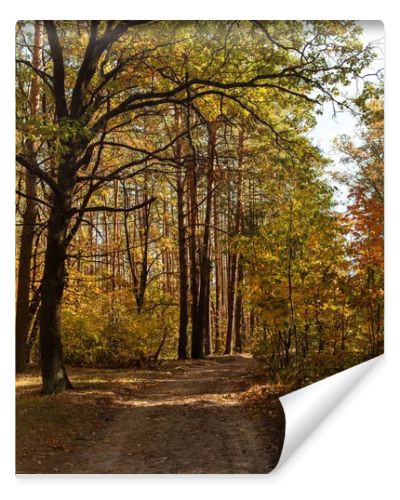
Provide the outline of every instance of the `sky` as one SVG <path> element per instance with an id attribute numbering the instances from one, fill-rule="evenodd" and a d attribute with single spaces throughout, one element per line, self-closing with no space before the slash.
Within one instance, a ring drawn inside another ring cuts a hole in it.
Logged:
<path id="1" fill-rule="evenodd" d="M 333 164 L 328 167 L 328 171 L 343 171 L 344 166 L 340 161 L 340 154 L 333 148 L 333 141 L 337 136 L 345 134 L 353 136 L 357 125 L 356 119 L 347 111 L 340 112 L 333 118 L 332 104 L 324 102 L 322 115 L 317 116 L 317 126 L 310 132 L 309 136 L 315 144 L 321 149 L 323 153 L 333 161 Z M 362 40 L 365 46 L 369 43 L 373 43 L 376 48 L 377 56 L 369 68 L 364 71 L 364 74 L 376 72 L 378 69 L 382 69 L 384 64 L 383 46 L 384 28 L 383 23 L 379 21 L 359 21 L 363 29 Z M 332 184 L 338 189 L 335 193 L 335 199 L 337 203 L 337 208 L 340 212 L 346 210 L 348 191 L 345 186 L 336 184 L 332 180 Z M 352 82 L 350 86 L 342 88 L 343 96 L 353 96 L 362 91 L 363 84 L 362 80 Z M 369 81 L 377 81 L 376 77 L 369 77 Z"/>

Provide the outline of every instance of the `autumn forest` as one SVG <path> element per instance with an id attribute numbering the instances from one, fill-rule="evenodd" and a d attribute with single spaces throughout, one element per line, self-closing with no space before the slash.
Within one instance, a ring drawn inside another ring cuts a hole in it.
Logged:
<path id="1" fill-rule="evenodd" d="M 377 55 L 376 46 L 362 42 L 363 25 L 350 21 L 20 21 L 16 27 L 16 281 L 16 369 L 19 377 L 40 377 L 40 394 L 50 395 L 74 388 L 79 391 L 85 373 L 163 373 L 163 366 L 193 369 L 198 378 L 208 375 L 197 367 L 206 366 L 213 371 L 239 363 L 256 362 L 258 378 L 295 389 L 383 353 L 383 74 L 369 70 Z M 345 112 L 358 122 L 352 137 L 338 134 L 332 146 L 342 165 L 338 169 L 313 138 L 311 133 L 328 106 L 333 118 Z"/>

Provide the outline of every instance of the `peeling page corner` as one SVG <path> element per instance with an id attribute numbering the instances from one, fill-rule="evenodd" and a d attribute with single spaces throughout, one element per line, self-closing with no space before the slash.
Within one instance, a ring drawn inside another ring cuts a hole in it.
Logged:
<path id="1" fill-rule="evenodd" d="M 365 376 L 383 359 L 383 355 L 377 357 L 320 381 L 281 397 L 280 400 L 284 410 L 286 422 L 285 438 L 281 456 L 275 471 L 279 470 L 297 450 L 302 444 L 325 419 Z"/>

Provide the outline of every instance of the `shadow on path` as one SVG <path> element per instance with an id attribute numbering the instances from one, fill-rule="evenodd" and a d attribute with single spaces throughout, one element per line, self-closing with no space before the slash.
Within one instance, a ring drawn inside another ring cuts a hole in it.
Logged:
<path id="1" fill-rule="evenodd" d="M 99 439 L 88 446 L 68 472 L 74 473 L 266 473 L 272 470 L 279 459 L 284 437 L 284 416 L 280 406 L 281 414 L 270 419 L 265 411 L 247 412 L 239 396 L 251 385 L 253 359 L 245 356 L 230 356 L 182 363 L 172 363 L 159 372 L 150 372 L 142 377 L 140 389 L 133 398 L 128 392 L 114 402 L 120 407 L 115 419 Z"/>

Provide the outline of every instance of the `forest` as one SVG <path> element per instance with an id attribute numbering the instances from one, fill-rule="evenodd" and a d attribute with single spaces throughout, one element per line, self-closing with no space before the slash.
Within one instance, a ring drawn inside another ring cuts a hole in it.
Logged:
<path id="1" fill-rule="evenodd" d="M 274 428 L 274 438 L 257 436 L 259 462 L 240 460 L 227 471 L 267 471 L 277 462 L 282 444 L 282 417 L 270 395 L 296 389 L 383 353 L 384 222 L 383 137 L 383 71 L 371 69 L 379 55 L 375 44 L 363 42 L 363 24 L 353 21 L 120 21 L 19 21 L 16 28 L 16 373 L 22 392 L 17 422 L 20 470 L 40 472 L 51 457 L 52 471 L 72 467 L 70 457 L 55 467 L 53 452 L 68 454 L 72 448 L 68 427 L 86 435 L 115 416 L 117 429 L 143 433 L 143 440 L 156 439 L 158 448 L 167 433 L 176 448 L 167 465 L 154 464 L 152 450 L 134 456 L 125 466 L 129 472 L 226 472 L 226 446 L 222 444 L 211 469 L 209 457 L 198 442 L 181 446 L 182 436 L 160 424 L 148 429 L 152 399 L 158 400 L 162 419 L 177 428 L 192 425 L 214 430 L 223 444 L 227 423 L 221 414 L 227 407 L 237 441 L 253 432 L 242 413 L 240 400 Z M 341 167 L 314 140 L 312 133 L 328 106 L 333 118 L 345 113 L 357 123 L 352 135 L 338 134 L 332 146 Z M 32 431 L 41 436 L 44 427 L 49 455 L 31 460 Z M 251 408 L 268 383 L 267 414 Z M 137 425 L 134 429 L 117 405 L 143 404 L 129 410 Z M 81 473 L 87 460 L 82 456 L 73 466 Z M 200 457 L 195 468 L 189 452 L 192 447 Z M 89 472 L 109 470 L 99 461 Z M 69 424 L 62 428 L 55 423 L 60 420 Z M 57 393 L 57 400 L 42 398 Z"/>
<path id="2" fill-rule="evenodd" d="M 363 42 L 363 24 L 351 21 L 19 21 L 16 26 L 16 336 L 17 408 L 17 472 L 268 472 L 276 464 L 282 446 L 285 422 L 275 396 L 320 379 L 383 353 L 383 72 L 370 69 L 379 55 L 375 44 Z M 346 112 L 358 123 L 352 135 L 337 135 L 333 147 L 342 164 L 339 169 L 311 135 L 328 104 L 334 118 Z M 101 457 L 86 470 L 87 455 L 75 440 L 96 433 L 91 456 Z M 244 449 L 257 427 L 254 450 L 232 461 L 231 450 Z M 108 435 L 116 435 L 125 428 L 118 451 L 109 450 Z M 121 445 L 125 462 L 111 469 L 107 457 L 121 455 Z M 190 442 L 193 426 L 205 429 L 203 439 Z M 132 442 L 147 443 L 140 454 L 132 454 Z M 40 396 L 64 393 L 64 399 L 46 400 Z M 146 407 L 154 399 L 160 404 L 158 414 Z M 167 433 L 170 440 L 162 453 L 159 444 Z M 153 461 L 160 453 L 169 457 L 162 465 Z M 170 427 L 190 430 L 182 435 Z M 116 422 L 103 431 L 104 421 Z M 247 414 L 256 419 L 250 428 Z M 149 427 L 148 421 L 166 421 Z M 130 413 L 120 413 L 121 403 Z"/>
<path id="3" fill-rule="evenodd" d="M 30 363 L 40 364 L 45 395 L 71 387 L 65 366 L 130 367 L 155 365 L 160 358 L 197 359 L 212 355 L 250 352 L 262 358 L 271 371 L 287 373 L 303 384 L 379 354 L 383 348 L 383 82 L 366 82 L 357 98 L 343 99 L 340 90 L 362 75 L 375 56 L 372 46 L 364 47 L 360 39 L 362 28 L 352 21 L 290 22 L 260 22 L 35 21 L 16 24 L 17 167 L 16 192 L 17 269 L 16 320 L 16 372 L 24 372 Z M 352 168 L 345 174 L 335 173 L 336 182 L 347 184 L 349 192 L 346 211 L 337 210 L 334 184 L 329 176 L 330 161 L 308 137 L 325 102 L 330 102 L 334 113 L 347 108 L 359 121 L 357 137 L 338 137 L 335 148 Z"/>

